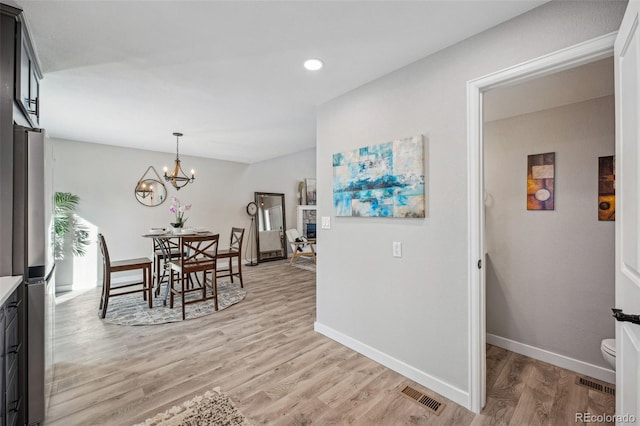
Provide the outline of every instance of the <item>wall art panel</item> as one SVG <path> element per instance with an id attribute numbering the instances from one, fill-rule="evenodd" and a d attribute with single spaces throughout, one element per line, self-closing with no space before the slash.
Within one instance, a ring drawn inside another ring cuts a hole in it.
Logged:
<path id="1" fill-rule="evenodd" d="M 607 156 L 605 157 L 599 157 L 599 177 L 598 200 L 598 219 L 601 221 L 615 221 L 615 156 Z"/>
<path id="2" fill-rule="evenodd" d="M 528 155 L 527 177 L 527 210 L 554 210 L 555 194 L 555 153 L 543 153 L 545 154 Z"/>
<path id="3" fill-rule="evenodd" d="M 425 218 L 425 197 L 424 144 L 422 134 L 413 137 L 365 147 L 333 155 L 333 193 L 334 215 L 339 216 Z"/>

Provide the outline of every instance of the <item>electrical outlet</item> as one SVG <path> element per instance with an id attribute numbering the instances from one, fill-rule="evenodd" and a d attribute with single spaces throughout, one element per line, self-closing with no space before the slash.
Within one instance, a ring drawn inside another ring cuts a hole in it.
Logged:
<path id="1" fill-rule="evenodd" d="M 324 229 L 331 229 L 330 217 L 328 216 L 323 216 L 321 219 L 321 228 Z"/>
<path id="2" fill-rule="evenodd" d="M 395 242 L 395 240 L 392 244 L 393 250 L 393 257 L 402 257 L 402 246 L 401 242 Z"/>

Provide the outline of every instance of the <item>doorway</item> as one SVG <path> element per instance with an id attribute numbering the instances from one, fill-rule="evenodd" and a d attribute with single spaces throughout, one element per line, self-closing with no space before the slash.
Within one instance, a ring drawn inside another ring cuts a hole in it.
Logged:
<path id="1" fill-rule="evenodd" d="M 486 268 L 485 221 L 484 201 L 485 187 L 484 182 L 483 95 L 490 90 L 516 84 L 603 59 L 612 56 L 615 33 L 603 36 L 496 73 L 468 82 L 467 87 L 468 113 L 468 150 L 469 190 L 468 194 L 469 218 L 469 260 L 470 330 L 469 342 L 470 400 L 469 405 L 472 411 L 479 412 L 486 403 Z"/>
<path id="2" fill-rule="evenodd" d="M 615 151 L 614 65 L 613 56 L 515 85 L 489 90 L 483 94 L 483 117 L 485 209 L 485 266 L 487 343 L 609 383 L 615 383 L 615 373 L 603 358 L 600 347 L 603 339 L 615 337 L 615 324 L 610 309 L 615 303 L 615 202 L 613 198 L 613 171 L 603 167 L 610 163 L 612 170 Z M 613 201 L 598 203 L 599 166 L 603 168 L 603 194 L 600 198 Z"/>

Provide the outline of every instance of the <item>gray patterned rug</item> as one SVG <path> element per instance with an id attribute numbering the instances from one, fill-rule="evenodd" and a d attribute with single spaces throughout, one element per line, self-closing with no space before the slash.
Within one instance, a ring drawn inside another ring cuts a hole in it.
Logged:
<path id="1" fill-rule="evenodd" d="M 182 321 L 181 301 L 175 298 L 173 310 L 169 308 L 169 300 L 164 307 L 161 298 L 154 298 L 153 309 L 149 309 L 140 292 L 128 295 L 110 298 L 106 316 L 103 320 L 109 323 L 121 325 L 154 325 Z M 218 309 L 222 310 L 240 302 L 246 297 L 246 290 L 240 287 L 239 282 L 218 282 Z M 186 305 L 186 320 L 200 317 L 214 313 L 214 300 L 208 300 L 203 302 Z M 189 293 L 186 298 L 197 297 L 195 293 Z M 160 293 L 164 295 L 164 286 Z"/>
<path id="2" fill-rule="evenodd" d="M 230 398 L 220 391 L 219 386 L 211 391 L 206 392 L 204 395 L 195 397 L 179 406 L 175 406 L 166 411 L 146 420 L 142 423 L 137 424 L 134 426 L 154 426 L 158 425 L 167 426 L 193 426 L 216 425 L 242 426 L 251 425 L 236 408 Z"/>

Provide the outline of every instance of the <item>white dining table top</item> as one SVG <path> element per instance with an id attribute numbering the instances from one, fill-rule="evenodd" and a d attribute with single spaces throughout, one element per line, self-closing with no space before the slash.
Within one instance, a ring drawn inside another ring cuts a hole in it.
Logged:
<path id="1" fill-rule="evenodd" d="M 172 230 L 150 230 L 143 234 L 142 233 L 142 237 L 151 238 L 178 238 L 186 236 L 207 236 L 214 235 L 214 233 L 208 230 L 197 229 L 191 228 L 185 228 L 179 232 L 175 232 Z"/>

